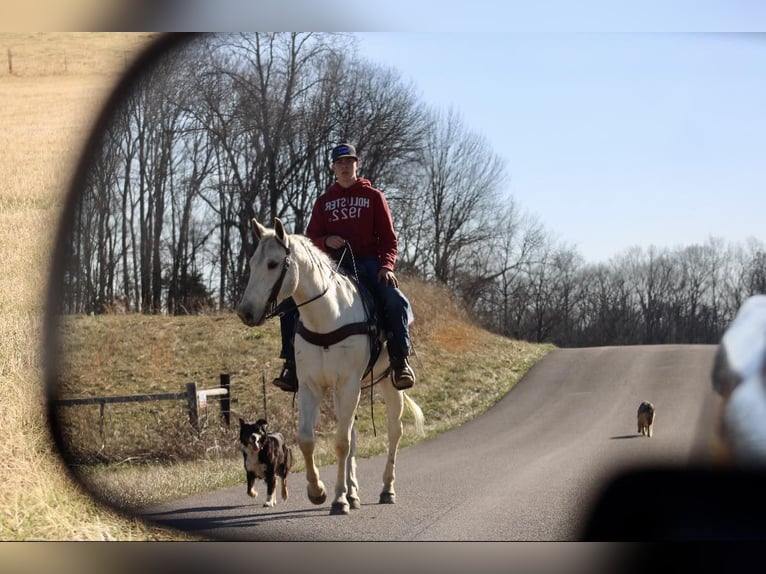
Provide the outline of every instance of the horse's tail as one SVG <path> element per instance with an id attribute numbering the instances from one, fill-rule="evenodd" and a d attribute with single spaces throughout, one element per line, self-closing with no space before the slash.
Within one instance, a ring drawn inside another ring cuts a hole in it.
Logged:
<path id="1" fill-rule="evenodd" d="M 424 421 L 424 416 L 421 408 L 406 392 L 402 392 L 405 405 L 415 418 L 415 424 L 418 435 L 425 436 Z"/>

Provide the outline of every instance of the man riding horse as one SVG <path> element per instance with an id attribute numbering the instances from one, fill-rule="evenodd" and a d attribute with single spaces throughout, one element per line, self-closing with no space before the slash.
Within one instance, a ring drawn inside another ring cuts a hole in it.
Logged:
<path id="1" fill-rule="evenodd" d="M 334 148 L 331 153 L 332 169 L 337 180 L 317 199 L 305 234 L 319 247 L 352 273 L 356 272 L 360 281 L 372 292 L 381 309 L 386 335 L 394 386 L 399 390 L 410 388 L 414 384 L 415 376 L 407 360 L 411 347 L 408 322 L 409 303 L 400 290 L 394 271 L 398 250 L 398 243 L 389 206 L 382 192 L 372 186 L 370 181 L 357 175 L 358 159 L 354 145 L 343 143 Z M 293 342 L 298 313 L 291 299 L 281 304 L 280 324 L 282 336 L 282 348 L 280 356 L 285 362 L 280 374 L 272 383 L 289 393 L 298 391 Z M 347 247 L 351 253 L 341 257 Z"/>

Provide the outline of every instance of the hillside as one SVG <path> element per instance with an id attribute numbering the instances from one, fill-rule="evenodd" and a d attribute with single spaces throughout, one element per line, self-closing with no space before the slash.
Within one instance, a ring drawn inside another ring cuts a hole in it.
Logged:
<path id="1" fill-rule="evenodd" d="M 191 434 L 185 402 L 106 406 L 102 419 L 97 405 L 60 408 L 62 426 L 76 464 L 158 461 L 171 462 L 216 456 L 238 460 L 238 453 L 228 445 L 236 438 L 238 416 L 252 420 L 264 416 L 285 434 L 291 443 L 296 443 L 296 409 L 292 397 L 269 383 L 280 371 L 278 321 L 273 320 L 261 328 L 246 328 L 233 313 L 176 317 L 133 315 L 67 316 L 62 319 L 60 397 L 91 397 L 182 392 L 187 382 L 196 382 L 200 389 L 217 387 L 221 373 L 230 375 L 234 417 L 231 429 L 219 429 L 218 408 L 211 403 L 205 414 L 207 427 L 194 448 L 190 440 L 169 441 L 169 436 Z M 473 325 L 442 287 L 411 281 L 402 286 L 411 293 L 416 320 L 411 329 L 415 353 L 411 361 L 417 375 L 417 384 L 408 392 L 426 413 L 426 433 L 428 437 L 453 427 L 487 409 L 512 388 L 519 379 L 551 346 L 514 341 L 492 335 Z M 373 437 L 372 415 L 377 429 L 386 429 L 382 400 L 364 385 L 358 424 L 360 435 L 359 451 L 362 455 L 382 452 L 386 442 Z M 325 397 L 320 427 L 326 437 L 334 427 L 331 398 Z M 403 446 L 420 439 L 409 428 Z"/>

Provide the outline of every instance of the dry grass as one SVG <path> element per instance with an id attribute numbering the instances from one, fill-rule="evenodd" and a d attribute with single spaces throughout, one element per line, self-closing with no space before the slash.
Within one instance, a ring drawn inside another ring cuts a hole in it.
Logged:
<path id="1" fill-rule="evenodd" d="M 122 56 L 115 62 L 114 49 L 133 51 L 145 40 L 129 33 L 91 38 L 87 35 L 54 34 L 42 36 L 3 33 L 0 37 L 0 50 L 5 54 L 11 47 L 18 75 L 0 74 L 0 150 L 0 268 L 0 381 L 5 397 L 0 403 L 0 418 L 6 433 L 0 444 L 0 540 L 39 539 L 124 540 L 173 539 L 176 534 L 148 527 L 99 507 L 73 483 L 52 448 L 52 440 L 45 423 L 40 344 L 45 285 L 53 232 L 58 223 L 59 211 L 80 146 L 100 105 L 124 64 Z M 72 55 L 67 70 L 50 60 L 56 46 Z M 85 63 L 84 54 L 89 54 L 88 72 L 78 70 L 75 61 Z"/>
<path id="2" fill-rule="evenodd" d="M 69 33 L 27 32 L 2 32 L 0 36 L 0 54 L 3 59 L 2 73 L 18 77 L 30 77 L 39 78 L 52 75 L 79 78 L 99 76 L 109 82 L 126 69 L 139 49 L 157 34 L 147 33 L 73 32 Z"/>
<path id="3" fill-rule="evenodd" d="M 47 269 L 59 213 L 80 146 L 111 86 L 130 58 L 149 39 L 143 34 L 16 34 L 0 33 L 0 54 L 12 53 L 13 73 L 0 73 L 0 174 L 0 328 L 0 383 L 4 391 L 0 415 L 6 435 L 0 443 L 0 540 L 170 540 L 184 538 L 176 533 L 144 525 L 98 504 L 73 480 L 57 455 L 45 420 L 40 343 Z M 181 318 L 103 316 L 69 318 L 63 326 L 66 332 L 62 392 L 68 395 L 179 391 L 184 382 L 194 380 L 205 386 L 214 384 L 220 372 L 231 372 L 237 410 L 248 416 L 262 409 L 261 377 L 271 377 L 278 370 L 276 324 L 261 331 L 247 330 L 230 315 Z M 502 396 L 549 347 L 530 345 L 491 336 L 472 325 L 436 286 L 405 286 L 418 318 L 413 331 L 418 357 L 414 362 L 420 379 L 411 393 L 426 411 L 429 435 L 441 432 L 481 412 Z M 211 425 L 206 438 L 219 445 L 211 450 L 209 441 L 199 445 L 198 460 L 151 468 L 122 465 L 79 468 L 89 487 L 114 503 L 129 505 L 156 501 L 151 493 L 173 488 L 180 492 L 192 492 L 237 480 L 240 464 L 229 450 L 231 435 Z M 136 455 L 126 449 L 137 440 L 148 440 L 140 449 L 150 453 L 152 431 L 124 438 L 136 428 L 123 423 L 143 414 L 107 406 L 108 423 L 101 457 L 112 461 Z M 269 416 L 287 426 L 295 424 L 290 394 L 268 389 Z M 360 452 L 374 452 L 382 447 L 382 437 L 372 438 L 368 394 L 360 413 Z M 79 410 L 91 434 L 73 428 L 71 436 L 88 453 L 90 438 L 102 439 L 97 413 Z M 176 421 L 174 414 L 148 411 L 148 416 L 166 429 Z M 418 438 L 408 431 L 404 445 Z M 189 453 L 179 452 L 174 460 L 182 461 Z M 383 416 L 383 408 L 375 408 L 375 417 Z M 192 477 L 179 484 L 178 476 Z M 378 431 L 385 427 L 376 417 Z"/>
<path id="4" fill-rule="evenodd" d="M 293 444 L 297 442 L 294 398 L 268 383 L 280 369 L 278 322 L 274 321 L 259 329 L 246 329 L 234 314 L 227 314 L 179 317 L 130 315 L 74 316 L 61 318 L 62 366 L 59 387 L 62 397 L 103 396 L 149 393 L 176 393 L 184 390 L 187 382 L 194 381 L 203 389 L 217 386 L 220 373 L 230 374 L 235 415 L 233 429 L 221 428 L 218 406 L 211 400 L 200 437 L 190 429 L 185 401 L 117 404 L 106 405 L 102 416 L 98 405 L 59 408 L 62 434 L 70 448 L 67 454 L 75 464 L 119 463 L 125 460 L 167 462 L 240 457 L 231 446 L 237 437 L 236 415 L 251 420 L 265 415 Z M 506 340 L 474 327 L 455 309 L 449 309 L 450 297 L 445 290 L 415 281 L 404 281 L 403 288 L 410 294 L 417 319 L 412 333 L 417 354 L 413 360 L 419 382 L 410 393 L 426 412 L 426 437 L 444 431 L 483 411 L 511 389 L 521 376 L 550 347 Z M 359 451 L 362 456 L 383 452 L 385 441 L 373 431 L 385 428 L 385 409 L 378 394 L 364 390 L 359 415 Z M 322 410 L 320 459 L 331 463 L 333 451 L 329 438 L 334 427 L 330 397 L 326 397 Z M 410 431 L 404 437 L 403 446 L 420 439 Z M 436 302 L 443 302 L 438 311 L 420 313 Z"/>

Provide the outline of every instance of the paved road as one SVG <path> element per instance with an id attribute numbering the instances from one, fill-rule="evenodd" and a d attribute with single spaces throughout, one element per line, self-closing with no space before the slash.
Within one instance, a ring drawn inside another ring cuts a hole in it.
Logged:
<path id="1" fill-rule="evenodd" d="M 435 438 L 402 450 L 397 461 L 397 505 L 376 504 L 385 460 L 381 456 L 359 461 L 358 473 L 363 507 L 346 516 L 329 516 L 329 503 L 315 507 L 306 498 L 304 473 L 290 475 L 290 499 L 269 510 L 260 506 L 266 493 L 263 482 L 258 483 L 259 499 L 247 498 L 244 484 L 146 509 L 143 517 L 214 539 L 278 541 L 564 541 L 577 540 L 592 500 L 607 479 L 626 466 L 656 463 L 685 464 L 705 455 L 717 400 L 709 379 L 716 345 L 667 345 L 553 350 L 515 388 L 485 415 Z M 657 409 L 654 437 L 648 438 L 636 434 L 636 411 L 641 400 L 653 401 Z M 329 492 L 333 489 L 334 469 L 324 468 L 320 470 Z"/>

